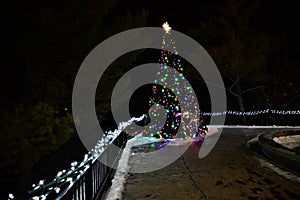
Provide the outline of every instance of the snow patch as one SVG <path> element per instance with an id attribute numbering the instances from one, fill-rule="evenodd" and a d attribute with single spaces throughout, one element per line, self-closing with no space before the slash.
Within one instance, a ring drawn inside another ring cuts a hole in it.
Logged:
<path id="1" fill-rule="evenodd" d="M 169 144 L 167 145 L 174 146 L 183 146 L 189 144 L 191 141 L 186 140 L 182 138 L 177 138 L 175 139 L 168 139 L 164 140 Z"/>
<path id="2" fill-rule="evenodd" d="M 192 141 L 185 140 L 184 138 L 167 139 L 161 138 L 161 139 L 150 137 L 145 137 L 142 133 L 137 135 L 132 139 L 132 147 L 134 147 L 147 144 L 158 143 L 167 143 L 167 145 L 178 146 L 185 145 Z"/>
<path id="3" fill-rule="evenodd" d="M 267 161 L 257 157 L 255 157 L 259 162 L 262 167 L 266 167 L 274 171 L 278 174 L 290 180 L 295 181 L 299 183 L 300 183 L 300 177 L 290 172 L 286 171 L 283 170 L 279 168 L 268 162 Z"/>
<path id="4" fill-rule="evenodd" d="M 259 142 L 259 136 L 262 134 L 260 134 L 255 137 L 247 141 L 246 147 L 247 146 L 249 149 L 251 146 L 251 144 Z"/>
<path id="5" fill-rule="evenodd" d="M 130 167 L 128 161 L 129 163 L 129 158 L 131 153 L 131 149 L 134 143 L 132 139 L 130 139 L 127 143 L 125 148 L 124 149 L 121 157 L 119 161 L 118 166 L 116 170 L 116 172 L 112 181 L 112 184 L 108 193 L 106 197 L 106 200 L 118 200 L 122 199 L 122 194 L 123 194 L 125 190 L 125 186 L 129 170 Z"/>
<path id="6" fill-rule="evenodd" d="M 288 148 L 293 149 L 297 147 L 300 147 L 300 135 L 288 135 L 290 136 L 286 136 L 274 137 L 273 140 L 278 143 Z"/>

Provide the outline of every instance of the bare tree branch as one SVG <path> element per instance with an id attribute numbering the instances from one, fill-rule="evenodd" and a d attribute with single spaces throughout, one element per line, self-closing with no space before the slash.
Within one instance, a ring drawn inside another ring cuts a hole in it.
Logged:
<path id="1" fill-rule="evenodd" d="M 226 92 L 227 91 L 236 97 L 239 97 L 239 95 L 229 89 L 225 88 Z"/>
<path id="2" fill-rule="evenodd" d="M 223 73 L 232 81 L 234 81 L 234 80 L 224 69 Z"/>
<path id="3" fill-rule="evenodd" d="M 229 91 L 231 93 L 238 97 L 240 96 L 238 95 L 234 92 L 232 90 L 235 85 L 240 81 L 240 78 L 237 78 L 235 82 L 230 86 Z"/>
<path id="4" fill-rule="evenodd" d="M 284 106 L 284 110 L 286 108 L 297 99 L 300 95 L 300 93 L 297 95 L 289 102 Z"/>
<path id="5" fill-rule="evenodd" d="M 251 88 L 244 91 L 242 91 L 242 94 L 249 92 L 253 90 L 260 89 L 260 88 L 264 88 L 267 86 L 256 86 L 258 87 Z"/>
<path id="6" fill-rule="evenodd" d="M 241 79 L 242 79 L 251 72 L 251 68 L 248 68 L 247 72 L 243 74 L 240 78 Z"/>

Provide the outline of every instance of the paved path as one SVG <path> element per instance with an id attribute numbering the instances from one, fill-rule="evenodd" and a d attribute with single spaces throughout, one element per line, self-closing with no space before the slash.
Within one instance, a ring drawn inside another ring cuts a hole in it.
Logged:
<path id="1" fill-rule="evenodd" d="M 224 129 L 220 139 L 212 151 L 203 159 L 198 158 L 199 147 L 195 146 L 191 146 L 181 157 L 170 165 L 162 169 L 153 172 L 143 173 L 129 174 L 125 188 L 123 199 L 129 200 L 154 199 L 166 200 L 175 199 L 182 200 L 189 199 L 193 200 L 210 199 L 216 200 L 235 199 L 279 199 L 283 200 L 300 199 L 300 176 L 296 174 L 285 174 L 290 175 L 290 179 L 277 173 L 283 173 L 287 172 L 273 166 L 262 157 L 258 155 L 246 147 L 246 142 L 261 132 L 269 130 L 263 129 L 244 129 Z M 129 163 L 131 167 L 139 167 L 143 152 L 136 152 L 132 151 L 136 154 L 130 156 Z M 279 169 L 276 173 L 272 168 Z"/>

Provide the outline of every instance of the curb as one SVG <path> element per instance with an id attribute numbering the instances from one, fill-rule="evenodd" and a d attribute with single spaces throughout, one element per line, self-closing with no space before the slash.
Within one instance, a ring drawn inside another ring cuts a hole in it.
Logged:
<path id="1" fill-rule="evenodd" d="M 130 167 L 128 161 L 129 163 L 129 159 L 131 152 L 131 150 L 133 145 L 133 141 L 131 138 L 127 143 L 123 151 L 117 167 L 116 172 L 113 179 L 112 180 L 112 184 L 106 197 L 105 200 L 121 200 L 124 192 L 126 182 L 128 175 L 129 169 Z"/>
<path id="2" fill-rule="evenodd" d="M 263 154 L 267 157 L 273 161 L 294 171 L 300 172 L 300 151 L 295 149 L 291 149 L 284 146 L 274 141 L 273 138 L 282 136 L 295 135 L 299 135 L 300 133 L 300 129 L 296 130 L 280 130 L 269 132 L 262 133 L 256 137 L 248 141 L 247 146 L 251 148 L 255 148 L 255 146 L 259 145 L 259 147 L 262 153 Z"/>

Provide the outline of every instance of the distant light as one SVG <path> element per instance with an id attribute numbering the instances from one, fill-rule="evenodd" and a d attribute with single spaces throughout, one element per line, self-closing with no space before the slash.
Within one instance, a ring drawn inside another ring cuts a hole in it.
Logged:
<path id="1" fill-rule="evenodd" d="M 168 23 L 169 22 L 166 22 L 162 25 L 163 29 L 167 32 L 165 33 L 169 33 L 171 29 L 171 28 Z"/>

